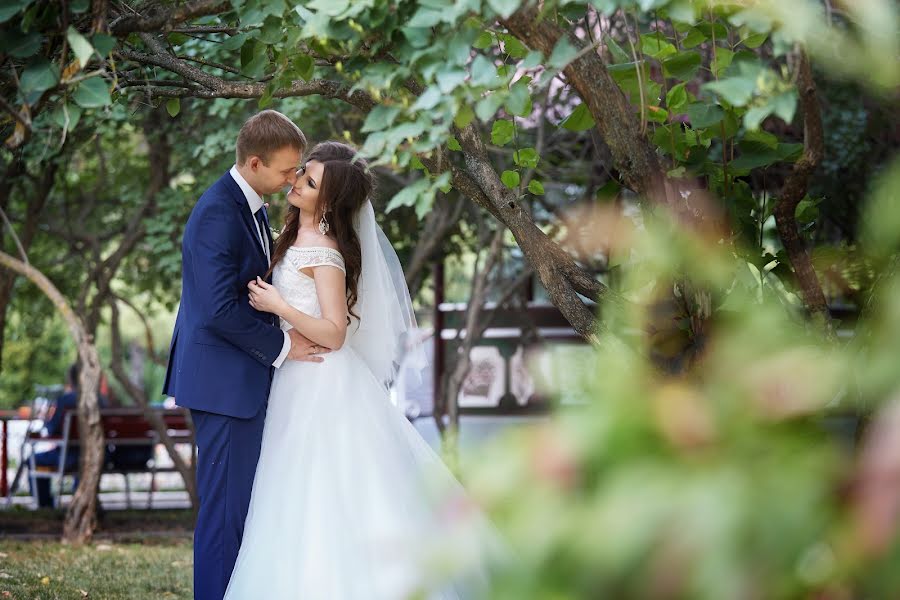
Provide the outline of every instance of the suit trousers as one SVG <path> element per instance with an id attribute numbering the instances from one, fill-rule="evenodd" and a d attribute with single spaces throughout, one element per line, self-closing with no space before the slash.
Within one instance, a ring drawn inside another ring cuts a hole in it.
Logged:
<path id="1" fill-rule="evenodd" d="M 222 600 L 238 555 L 251 496 L 252 486 L 260 452 L 266 407 L 264 403 L 259 412 L 247 420 L 192 409 L 191 414 L 195 427 L 198 447 L 197 482 L 200 506 L 194 536 L 194 600 Z"/>

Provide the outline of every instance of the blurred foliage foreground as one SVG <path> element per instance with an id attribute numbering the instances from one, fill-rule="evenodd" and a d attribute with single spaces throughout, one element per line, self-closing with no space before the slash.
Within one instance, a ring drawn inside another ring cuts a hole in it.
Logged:
<path id="1" fill-rule="evenodd" d="M 716 599 L 825 598 L 896 598 L 900 592 L 900 556 L 896 533 L 900 492 L 900 390 L 900 275 L 896 270 L 900 209 L 895 202 L 900 183 L 899 162 L 875 185 L 862 235 L 877 282 L 852 336 L 829 337 L 819 325 L 789 309 L 777 285 L 719 241 L 722 237 L 701 227 L 680 225 L 660 211 L 639 226 L 600 215 L 593 224 L 597 232 L 616 228 L 620 254 L 631 256 L 621 290 L 626 302 L 608 302 L 599 308 L 610 330 L 590 353 L 560 350 L 552 357 L 554 372 L 568 375 L 550 391 L 562 405 L 548 424 L 509 436 L 483 457 L 471 483 L 518 554 L 501 578 L 495 598 L 703 598 Z M 664 372 L 654 364 L 651 325 L 661 293 L 684 286 L 686 272 L 694 289 L 706 290 L 711 312 L 710 324 L 693 365 L 675 376 Z M 870 415 L 856 428 L 858 415 Z"/>

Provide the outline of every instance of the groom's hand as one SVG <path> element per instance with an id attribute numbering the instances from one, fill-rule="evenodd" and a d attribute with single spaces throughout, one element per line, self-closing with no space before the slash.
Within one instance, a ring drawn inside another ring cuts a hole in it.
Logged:
<path id="1" fill-rule="evenodd" d="M 295 329 L 289 329 L 288 334 L 291 340 L 291 348 L 287 356 L 287 360 L 292 360 L 312 362 L 323 362 L 324 358 L 320 355 L 330 352 L 331 350 L 322 346 L 317 345 L 301 334 Z"/>

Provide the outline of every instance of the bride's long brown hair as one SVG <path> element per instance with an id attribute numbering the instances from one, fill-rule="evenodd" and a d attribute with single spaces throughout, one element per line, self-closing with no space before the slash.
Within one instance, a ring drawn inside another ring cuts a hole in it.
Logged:
<path id="1" fill-rule="evenodd" d="M 361 245 L 353 225 L 354 218 L 374 188 L 374 179 L 364 158 L 356 158 L 356 149 L 346 144 L 334 141 L 318 143 L 312 150 L 306 160 L 321 162 L 324 168 L 319 188 L 316 221 L 324 214 L 330 228 L 329 232 L 336 240 L 346 268 L 347 295 L 348 313 L 358 316 L 352 311 L 358 299 L 358 283 L 361 270 Z M 289 248 L 296 240 L 300 223 L 300 210 L 289 204 L 284 227 L 275 242 L 271 266 L 266 276 L 270 276 L 276 265 L 283 259 Z"/>

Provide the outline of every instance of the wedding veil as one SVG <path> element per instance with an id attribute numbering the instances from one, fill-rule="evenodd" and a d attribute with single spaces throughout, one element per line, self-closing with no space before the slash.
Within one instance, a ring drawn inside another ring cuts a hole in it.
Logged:
<path id="1" fill-rule="evenodd" d="M 412 367 L 414 373 L 420 374 L 429 364 L 422 345 L 411 343 L 418 328 L 403 270 L 395 251 L 376 221 L 373 206 L 367 199 L 357 214 L 354 224 L 360 243 L 362 263 L 358 286 L 358 299 L 353 311 L 360 316 L 358 320 L 352 317 L 351 328 L 357 326 L 349 340 L 349 344 L 367 364 L 380 383 L 388 387 L 395 380 L 402 358 L 405 368 Z"/>

